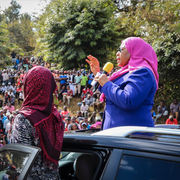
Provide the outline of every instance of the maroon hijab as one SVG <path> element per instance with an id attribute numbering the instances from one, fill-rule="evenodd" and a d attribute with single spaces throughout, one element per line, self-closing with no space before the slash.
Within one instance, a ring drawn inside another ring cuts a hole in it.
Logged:
<path id="1" fill-rule="evenodd" d="M 53 76 L 51 72 L 47 68 L 39 66 L 36 66 L 28 71 L 24 78 L 24 101 L 20 110 L 19 109 L 19 113 L 23 114 L 31 123 L 36 129 L 37 134 L 35 134 L 39 137 L 40 143 L 40 147 L 42 150 L 43 158 L 46 165 L 53 163 L 54 167 L 57 167 L 61 149 L 62 148 L 63 138 L 64 129 L 61 117 L 59 113 L 53 104 L 53 92 L 57 89 L 56 84 Z"/>

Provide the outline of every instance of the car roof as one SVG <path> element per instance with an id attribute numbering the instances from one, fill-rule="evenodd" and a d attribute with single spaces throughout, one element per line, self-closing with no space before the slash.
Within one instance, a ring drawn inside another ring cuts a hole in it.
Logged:
<path id="1" fill-rule="evenodd" d="M 131 150 L 143 151 L 150 152 L 154 152 L 162 154 L 180 155 L 180 130 L 163 128 L 155 128 L 132 126 L 126 126 L 122 127 L 118 127 L 105 130 L 94 133 L 88 132 L 78 132 L 68 133 L 64 135 L 64 145 L 67 146 L 71 143 L 71 146 L 85 148 L 86 146 L 90 148 L 98 147 L 109 148 L 117 148 Z M 137 133 L 134 138 L 133 133 Z M 139 133 L 144 133 L 142 134 L 137 134 Z"/>

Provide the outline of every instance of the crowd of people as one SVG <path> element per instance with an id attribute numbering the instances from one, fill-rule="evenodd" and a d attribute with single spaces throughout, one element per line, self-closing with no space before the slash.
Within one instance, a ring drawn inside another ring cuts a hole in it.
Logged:
<path id="1" fill-rule="evenodd" d="M 158 88 L 159 77 L 157 66 L 158 60 L 155 52 L 151 46 L 139 37 L 131 37 L 124 40 L 120 46 L 116 55 L 117 62 L 119 69 L 114 68 L 111 73 L 106 75 L 100 72 L 101 70 L 98 59 L 91 55 L 87 56 L 86 62 L 90 65 L 90 69 L 86 68 L 83 63 L 80 68 L 71 70 L 50 70 L 50 64 L 44 62 L 42 57 L 36 58 L 33 54 L 29 61 L 28 59 L 16 56 L 15 52 L 11 53 L 13 68 L 0 71 L 0 92 L 1 96 L 0 103 L 1 108 L 0 113 L 0 134 L 2 138 L 1 143 L 16 143 L 39 146 L 42 150 L 42 153 L 38 155 L 28 176 L 28 180 L 37 178 L 42 179 L 59 179 L 58 167 L 58 163 L 63 142 L 63 137 L 64 131 L 72 131 L 92 129 L 101 129 L 103 130 L 119 126 L 142 126 L 153 127 L 159 118 L 166 120 L 166 124 L 178 124 L 180 105 L 176 99 L 170 104 L 170 113 L 163 100 L 157 110 L 157 114 L 152 110 L 155 92 Z M 71 113 L 71 107 L 75 105 L 79 109 L 76 115 Z M 91 86 L 93 80 L 97 81 L 99 84 L 98 90 Z M 19 110 L 16 107 L 16 103 L 20 105 L 23 102 Z M 24 72 L 24 67 L 29 68 L 28 72 Z M 59 104 L 63 104 L 63 109 L 60 108 Z M 106 109 L 104 112 L 104 106 L 106 102 Z M 76 97 L 76 101 L 72 100 Z"/>
<path id="2" fill-rule="evenodd" d="M 85 68 L 83 63 L 77 71 L 75 68 L 72 70 L 63 70 L 65 69 L 57 70 L 51 70 L 53 76 L 56 82 L 57 88 L 53 95 L 54 100 L 54 104 L 58 110 L 63 120 L 64 126 L 64 131 L 78 130 L 85 129 L 92 129 L 101 128 L 101 124 L 102 119 L 104 103 L 100 102 L 99 99 L 101 93 L 97 90 L 94 94 L 92 90 L 91 82 L 93 81 L 94 76 L 90 70 Z M 15 52 L 12 52 L 12 63 L 14 68 L 8 69 L 8 68 L 0 71 L 0 108 L 1 106 L 0 115 L 0 128 L 2 132 L 6 137 L 6 143 L 10 140 L 11 130 L 10 128 L 14 117 L 18 114 L 17 104 L 19 108 L 24 100 L 23 89 L 23 80 L 25 76 L 26 72 L 23 67 L 27 64 L 29 67 L 29 69 L 35 66 L 44 66 L 48 68 L 51 66 L 44 62 L 41 57 L 36 58 L 33 54 L 29 61 L 25 58 L 20 57 L 14 58 Z M 71 107 L 72 99 L 76 99 L 77 105 L 76 105 L 78 110 L 76 116 L 70 112 Z M 60 105 L 64 105 L 63 109 L 60 108 Z M 91 106 L 91 111 L 89 110 Z M 24 59 L 24 61 L 21 60 Z"/>
<path id="3" fill-rule="evenodd" d="M 179 101 L 175 98 L 172 103 L 171 103 L 169 108 L 166 106 L 164 100 L 161 100 L 160 104 L 157 108 L 157 115 L 156 113 L 153 109 L 151 110 L 152 116 L 154 120 L 155 124 L 156 124 L 158 119 L 162 119 L 162 123 L 163 122 L 166 124 L 178 124 L 179 118 L 180 107 L 180 103 L 177 102 Z"/>
<path id="4" fill-rule="evenodd" d="M 51 70 L 53 76 L 55 80 L 57 87 L 56 91 L 53 95 L 54 100 L 54 104 L 58 110 L 63 120 L 64 126 L 64 131 L 78 130 L 91 129 L 101 128 L 103 114 L 103 110 L 105 103 L 100 101 L 101 92 L 97 89 L 93 94 L 93 88 L 91 84 L 94 78 L 94 76 L 90 69 L 85 68 L 83 63 L 80 68 L 71 70 L 63 70 L 65 69 L 57 70 Z M 0 112 L 0 127 L 1 131 L 6 137 L 6 142 L 10 141 L 9 140 L 10 133 L 10 127 L 13 119 L 18 113 L 17 104 L 21 105 L 24 99 L 23 94 L 22 86 L 24 77 L 26 72 L 23 67 L 26 63 L 30 68 L 34 66 L 44 66 L 50 68 L 49 64 L 43 61 L 42 57 L 36 58 L 33 54 L 30 60 L 21 57 L 17 57 L 15 52 L 13 51 L 11 55 L 12 57 L 12 63 L 15 67 L 12 69 L 5 69 L 0 72 L 0 106 L 2 110 Z M 153 110 L 151 110 L 152 116 L 156 125 L 158 119 L 162 118 L 166 124 L 178 124 L 180 105 L 175 98 L 174 101 L 170 106 L 170 110 L 168 113 L 168 108 L 164 104 L 163 100 L 157 109 L 157 113 Z M 73 98 L 79 99 L 77 105 L 78 109 L 76 116 L 70 112 L 71 107 L 71 103 Z M 63 109 L 58 108 L 60 104 L 64 105 Z M 93 111 L 90 112 L 90 107 L 92 107 Z M 115 71 L 117 69 L 112 69 Z"/>

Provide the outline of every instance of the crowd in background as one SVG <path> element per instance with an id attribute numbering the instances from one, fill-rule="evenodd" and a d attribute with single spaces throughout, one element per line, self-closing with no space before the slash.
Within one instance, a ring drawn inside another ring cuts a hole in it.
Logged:
<path id="1" fill-rule="evenodd" d="M 97 90 L 94 94 L 92 91 L 91 83 L 94 77 L 94 76 L 90 70 L 85 68 L 83 64 L 81 66 L 77 71 L 75 68 L 72 70 L 63 70 L 65 69 L 57 70 L 51 70 L 54 77 L 57 85 L 57 89 L 54 94 L 54 104 L 57 108 L 63 120 L 64 124 L 64 129 L 65 131 L 81 129 L 96 129 L 96 128 L 100 129 L 101 127 L 102 115 L 104 114 L 99 110 L 103 110 L 104 104 L 99 101 L 100 92 Z M 15 55 L 15 52 L 12 52 L 12 66 L 0 71 L 0 105 L 1 109 L 0 114 L 0 127 L 1 133 L 6 136 L 6 141 L 8 142 L 10 134 L 11 134 L 10 129 L 13 118 L 18 114 L 18 110 L 17 105 L 19 108 L 24 99 L 23 94 L 23 81 L 27 68 L 29 69 L 35 66 L 44 66 L 50 69 L 50 64 L 43 61 L 42 57 L 37 58 L 33 55 L 29 60 L 25 58 L 19 57 Z M 72 115 L 70 111 L 73 98 L 76 98 L 77 103 L 76 104 L 78 111 L 76 115 Z M 60 104 L 64 105 L 63 109 L 58 108 Z M 91 106 L 91 112 L 89 111 Z"/>
<path id="2" fill-rule="evenodd" d="M 78 130 L 93 129 L 100 129 L 102 124 L 103 111 L 105 103 L 102 103 L 99 99 L 101 93 L 97 89 L 93 94 L 93 87 L 90 85 L 94 77 L 93 73 L 82 64 L 80 68 L 76 69 L 68 70 L 60 69 L 62 70 L 51 70 L 57 85 L 57 89 L 54 94 L 54 104 L 57 108 L 63 120 L 64 124 L 64 131 Z M 28 59 L 16 56 L 16 53 L 13 51 L 11 55 L 12 59 L 13 68 L 0 71 L 0 108 L 1 106 L 0 115 L 0 130 L 3 138 L 6 137 L 6 142 L 8 142 L 11 131 L 10 127 L 14 117 L 18 114 L 17 104 L 21 104 L 23 101 L 23 92 L 22 87 L 23 83 L 23 79 L 25 75 L 27 67 L 28 65 L 28 69 L 34 66 L 44 66 L 50 69 L 50 63 L 44 62 L 42 57 L 37 58 L 33 55 L 28 61 Z M 176 99 L 174 99 L 169 108 L 166 107 L 163 100 L 161 102 L 157 109 L 157 116 L 154 110 L 151 110 L 154 121 L 156 124 L 158 119 L 163 119 L 163 122 L 167 124 L 178 124 L 179 117 L 180 105 Z M 77 106 L 79 110 L 76 115 L 72 115 L 70 111 L 73 98 L 79 99 L 78 100 Z M 63 109 L 59 109 L 59 103 L 64 105 Z M 93 112 L 88 111 L 92 106 Z"/>

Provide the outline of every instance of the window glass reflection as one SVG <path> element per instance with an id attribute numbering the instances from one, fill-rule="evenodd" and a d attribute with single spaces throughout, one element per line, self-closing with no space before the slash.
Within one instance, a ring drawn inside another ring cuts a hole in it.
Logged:
<path id="1" fill-rule="evenodd" d="M 1 152 L 0 153 L 0 180 L 16 180 L 21 172 L 22 172 L 22 170 L 29 157 L 30 154 L 22 152 L 10 150 L 6 150 Z"/>
<path id="2" fill-rule="evenodd" d="M 144 157 L 132 156 L 128 155 L 124 155 L 121 161 L 116 179 L 117 180 L 164 180 L 179 180 L 180 174 L 180 163 L 178 162 L 174 162 L 165 160 L 148 158 Z"/>

